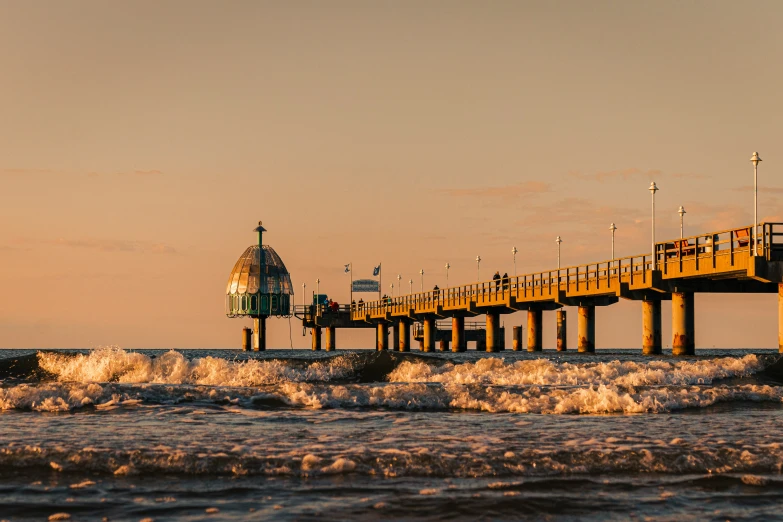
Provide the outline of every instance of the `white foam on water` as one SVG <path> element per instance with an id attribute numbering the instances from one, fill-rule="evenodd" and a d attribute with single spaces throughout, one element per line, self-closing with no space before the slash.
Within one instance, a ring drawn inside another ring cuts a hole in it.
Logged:
<path id="1" fill-rule="evenodd" d="M 740 358 L 728 357 L 687 361 L 672 361 L 654 360 L 639 362 L 614 360 L 605 362 L 573 363 L 541 359 L 517 361 L 507 361 L 501 358 L 485 358 L 474 362 L 452 363 L 436 366 L 416 361 L 403 361 L 388 377 L 389 382 L 436 382 L 454 384 L 537 385 L 568 385 L 573 386 L 611 384 L 623 386 L 709 384 L 715 380 L 752 374 L 763 369 L 766 364 L 758 356 L 751 354 Z"/>
<path id="2" fill-rule="evenodd" d="M 197 358 L 191 361 L 181 353 L 173 350 L 154 358 L 114 346 L 93 349 L 88 354 L 68 355 L 41 351 L 38 355 L 40 367 L 55 376 L 61 381 L 84 382 L 155 383 L 176 384 L 191 384 L 240 387 L 287 382 L 324 381 L 347 378 L 353 374 L 354 369 L 350 355 L 333 357 L 325 361 L 314 361 L 300 367 L 283 360 L 257 360 L 235 361 L 214 357 Z"/>

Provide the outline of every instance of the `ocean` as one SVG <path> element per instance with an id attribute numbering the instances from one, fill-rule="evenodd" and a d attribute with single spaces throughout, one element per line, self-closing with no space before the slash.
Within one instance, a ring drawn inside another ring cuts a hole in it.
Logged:
<path id="1" fill-rule="evenodd" d="M 329 352 L 282 350 L 248 353 L 226 350 L 132 350 L 106 347 L 82 351 L 0 350 L 0 520 L 210 520 L 652 520 L 783 520 L 783 373 L 778 354 L 763 350 L 699 350 L 696 358 L 642 357 L 638 350 L 600 350 L 595 354 L 544 352 L 402 354 L 364 350 Z"/>

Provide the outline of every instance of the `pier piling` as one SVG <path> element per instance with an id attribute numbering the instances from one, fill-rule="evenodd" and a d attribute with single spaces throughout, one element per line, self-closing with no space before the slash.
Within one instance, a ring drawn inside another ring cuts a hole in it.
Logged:
<path id="1" fill-rule="evenodd" d="M 254 325 L 254 351 L 266 351 L 266 317 L 257 317 L 253 319 Z"/>
<path id="2" fill-rule="evenodd" d="M 661 307 L 661 301 L 648 301 L 642 301 L 642 316 L 643 328 L 642 351 L 643 355 L 654 355 L 662 353 Z"/>
<path id="3" fill-rule="evenodd" d="M 435 334 L 436 326 L 434 317 L 427 317 L 423 319 L 423 352 L 433 352 L 435 349 L 434 345 L 435 343 Z"/>
<path id="4" fill-rule="evenodd" d="M 578 352 L 583 353 L 591 353 L 595 352 L 595 306 L 591 305 L 580 305 L 578 309 Z"/>
<path id="5" fill-rule="evenodd" d="M 513 351 L 522 351 L 523 349 L 522 330 L 522 326 L 513 326 L 513 336 L 512 347 Z"/>
<path id="6" fill-rule="evenodd" d="M 452 352 L 463 352 L 467 350 L 466 342 L 464 317 L 454 316 L 452 319 Z"/>
<path id="7" fill-rule="evenodd" d="M 330 326 L 325 329 L 326 344 L 325 348 L 327 352 L 336 350 L 336 340 L 335 336 L 336 332 L 336 328 L 334 326 Z"/>
<path id="8" fill-rule="evenodd" d="M 527 322 L 528 326 L 527 351 L 530 352 L 535 352 L 542 351 L 542 338 L 543 330 L 542 332 L 543 311 L 530 309 L 528 312 L 528 318 Z"/>
<path id="9" fill-rule="evenodd" d="M 486 352 L 499 352 L 501 348 L 500 346 L 499 331 L 499 314 L 496 312 L 488 312 L 486 315 Z"/>
<path id="10" fill-rule="evenodd" d="M 398 332 L 399 344 L 396 348 L 401 352 L 409 352 L 410 350 L 411 335 L 410 334 L 410 327 L 406 320 L 400 320 L 398 323 Z"/>
<path id="11" fill-rule="evenodd" d="M 312 339 L 312 351 L 321 351 L 321 327 L 316 326 L 311 329 Z"/>
<path id="12" fill-rule="evenodd" d="M 673 337 L 672 346 L 672 351 L 673 355 L 695 355 L 695 323 L 694 296 L 693 292 L 674 292 L 672 295 L 672 333 Z"/>
<path id="13" fill-rule="evenodd" d="M 377 326 L 377 340 L 376 347 L 377 351 L 386 351 L 388 348 L 388 329 L 386 323 L 379 323 Z"/>
<path id="14" fill-rule="evenodd" d="M 252 344 L 252 331 L 249 327 L 244 327 L 242 334 L 242 349 L 245 351 L 250 351 Z"/>
<path id="15" fill-rule="evenodd" d="M 567 318 L 566 311 L 562 309 L 557 309 L 557 351 L 567 351 Z"/>

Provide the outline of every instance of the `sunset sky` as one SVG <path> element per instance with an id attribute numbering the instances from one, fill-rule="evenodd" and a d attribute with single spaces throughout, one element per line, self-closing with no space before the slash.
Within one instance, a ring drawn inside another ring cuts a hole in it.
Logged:
<path id="1" fill-rule="evenodd" d="M 425 270 L 425 287 L 445 286 L 445 262 L 452 285 L 476 280 L 476 254 L 482 257 L 482 278 L 513 270 L 511 248 L 516 245 L 518 273 L 555 268 L 557 235 L 561 235 L 563 266 L 609 259 L 611 222 L 617 223 L 617 256 L 646 253 L 650 251 L 650 180 L 657 182 L 657 238 L 679 236 L 678 206 L 686 207 L 686 235 L 751 224 L 753 215 L 751 152 L 759 151 L 759 220 L 783 220 L 783 95 L 783 1 L 708 1 L 678 2 L 446 2 L 251 2 L 145 1 L 0 2 L 0 347 L 236 348 L 246 320 L 225 318 L 224 297 L 228 275 L 237 258 L 255 239 L 252 229 L 262 219 L 271 244 L 289 268 L 300 304 L 302 283 L 347 302 L 350 284 L 342 265 L 353 262 L 356 278 L 370 277 L 373 265 L 383 262 L 384 293 L 397 274 L 419 286 L 419 269 Z M 777 347 L 776 295 L 697 295 L 696 299 L 696 344 L 700 347 Z M 641 347 L 641 304 L 623 301 L 597 311 L 597 348 Z M 373 331 L 338 332 L 338 347 L 373 347 Z M 269 320 L 270 347 L 289 347 L 289 321 Z M 555 347 L 555 313 L 544 313 L 544 348 Z M 310 346 L 298 320 L 290 320 L 293 347 Z M 671 346 L 670 303 L 663 306 L 664 345 Z M 510 343 L 510 326 L 524 322 L 524 312 L 502 317 Z M 570 310 L 570 347 L 576 347 L 576 309 Z"/>

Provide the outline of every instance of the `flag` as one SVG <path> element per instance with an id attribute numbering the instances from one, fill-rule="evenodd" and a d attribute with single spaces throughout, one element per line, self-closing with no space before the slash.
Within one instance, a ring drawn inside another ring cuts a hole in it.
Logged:
<path id="1" fill-rule="evenodd" d="M 350 271 L 350 264 L 343 265 L 345 266 L 345 273 L 349 273 Z"/>
<path id="2" fill-rule="evenodd" d="M 373 276 L 378 276 L 380 273 L 381 269 L 381 265 L 379 262 L 379 265 L 373 268 Z"/>

